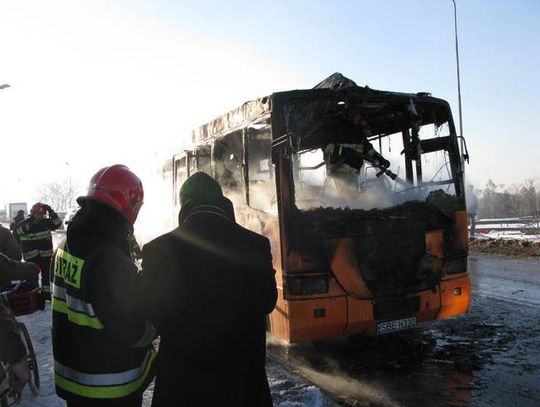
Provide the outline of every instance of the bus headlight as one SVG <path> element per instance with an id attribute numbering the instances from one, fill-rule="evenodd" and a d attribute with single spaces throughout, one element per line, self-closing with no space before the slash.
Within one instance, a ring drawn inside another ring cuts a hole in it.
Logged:
<path id="1" fill-rule="evenodd" d="M 467 257 L 465 256 L 463 257 L 457 257 L 448 259 L 444 267 L 446 273 L 449 274 L 453 274 L 464 273 L 468 271 Z"/>
<path id="2" fill-rule="evenodd" d="M 288 290 L 290 294 L 295 295 L 305 295 L 325 293 L 328 292 L 328 279 L 326 275 L 324 276 L 296 276 L 287 278 L 288 286 Z"/>

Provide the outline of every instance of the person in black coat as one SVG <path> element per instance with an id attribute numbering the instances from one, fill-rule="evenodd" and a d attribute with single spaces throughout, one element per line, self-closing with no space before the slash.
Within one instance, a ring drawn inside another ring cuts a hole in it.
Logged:
<path id="1" fill-rule="evenodd" d="M 22 260 L 22 254 L 21 249 L 16 239 L 8 229 L 0 225 L 0 252 L 13 259 L 18 260 Z"/>
<path id="2" fill-rule="evenodd" d="M 277 293 L 269 241 L 264 237 L 241 227 L 235 222 L 232 204 L 222 193 L 220 185 L 206 173 L 198 172 L 187 179 L 180 191 L 179 227 L 143 246 L 141 306 L 146 318 L 154 324 L 161 337 L 160 347 L 156 363 L 157 374 L 152 406 L 271 406 L 272 402 L 265 370 L 266 345 L 265 341 L 266 317 L 275 307 Z"/>
<path id="3" fill-rule="evenodd" d="M 29 368 L 26 359 L 26 349 L 22 341 L 16 321 L 9 309 L 0 301 L 0 361 L 8 364 L 8 368 L 10 375 L 10 387 L 16 391 L 21 391 L 28 382 L 30 377 Z M 12 280 L 33 280 L 39 271 L 36 265 L 17 261 L 1 253 L 0 254 L 0 287 L 7 285 Z"/>
<path id="4" fill-rule="evenodd" d="M 0 361 L 8 365 L 10 387 L 19 393 L 29 381 L 30 377 L 30 373 L 26 357 L 26 349 L 20 335 L 16 320 L 11 314 L 9 309 L 0 302 Z M 0 371 L 0 381 L 7 380 L 3 376 Z"/>

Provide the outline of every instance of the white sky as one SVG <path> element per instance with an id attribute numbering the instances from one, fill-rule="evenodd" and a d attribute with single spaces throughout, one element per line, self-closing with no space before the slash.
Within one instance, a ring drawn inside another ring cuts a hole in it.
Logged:
<path id="1" fill-rule="evenodd" d="M 170 157 L 190 129 L 244 101 L 260 95 L 263 90 L 282 86 L 291 87 L 297 82 L 276 67 L 251 58 L 248 51 L 234 44 L 224 47 L 136 13 L 120 9 L 108 1 L 44 1 L 13 2 L 1 8 L 0 41 L 1 56 L 0 83 L 9 83 L 12 87 L 0 91 L 0 132 L 4 149 L 1 162 L 0 201 L 30 200 L 33 188 L 50 181 L 70 177 L 84 184 L 97 169 L 115 163 L 124 163 L 143 176 L 157 168 L 156 155 Z"/>
<path id="2" fill-rule="evenodd" d="M 277 91 L 311 87 L 336 70 L 361 84 L 380 89 L 410 92 L 427 91 L 451 102 L 457 124 L 457 109 L 452 5 L 450 0 L 382 0 L 375 5 L 372 1 L 335 1 L 275 0 L 272 4 L 242 1 L 218 1 L 66 0 L 0 0 L 0 84 L 7 83 L 12 87 L 0 91 L 0 135 L 3 152 L 0 164 L 0 203 L 34 199 L 36 188 L 48 182 L 70 178 L 84 186 L 92 174 L 102 166 L 124 162 L 140 175 L 149 193 L 154 186 L 151 176 L 163 158 L 171 156 L 190 129 L 246 101 Z M 468 177 L 481 188 L 490 177 L 497 183 L 509 184 L 540 176 L 537 160 L 540 148 L 534 117 L 538 114 L 540 1 L 476 0 L 458 3 L 465 132 L 472 158 Z"/>

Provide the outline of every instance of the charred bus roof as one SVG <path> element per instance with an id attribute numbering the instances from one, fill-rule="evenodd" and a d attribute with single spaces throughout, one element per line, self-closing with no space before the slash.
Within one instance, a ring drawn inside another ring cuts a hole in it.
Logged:
<path id="1" fill-rule="evenodd" d="M 248 124 L 254 124 L 271 118 L 274 129 L 274 140 L 290 131 L 291 115 L 297 122 L 312 120 L 318 112 L 309 112 L 311 104 L 326 104 L 328 110 L 345 103 L 353 103 L 360 106 L 370 124 L 373 134 L 383 136 L 399 132 L 411 125 L 411 112 L 414 112 L 416 124 L 421 125 L 433 124 L 437 126 L 449 121 L 451 133 L 456 134 L 448 101 L 433 97 L 428 92 L 409 93 L 375 90 L 366 86 L 362 87 L 336 72 L 312 89 L 284 91 L 250 101 L 207 123 L 192 131 L 191 140 L 194 146 L 242 129 Z M 294 128 L 304 128 L 299 122 Z"/>

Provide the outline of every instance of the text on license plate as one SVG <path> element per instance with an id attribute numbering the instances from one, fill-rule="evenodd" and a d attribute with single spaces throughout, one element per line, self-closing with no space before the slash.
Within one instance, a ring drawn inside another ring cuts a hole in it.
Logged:
<path id="1" fill-rule="evenodd" d="M 382 322 L 377 324 L 376 333 L 381 334 L 403 330 L 416 327 L 416 317 L 410 317 L 408 318 L 388 321 Z"/>

